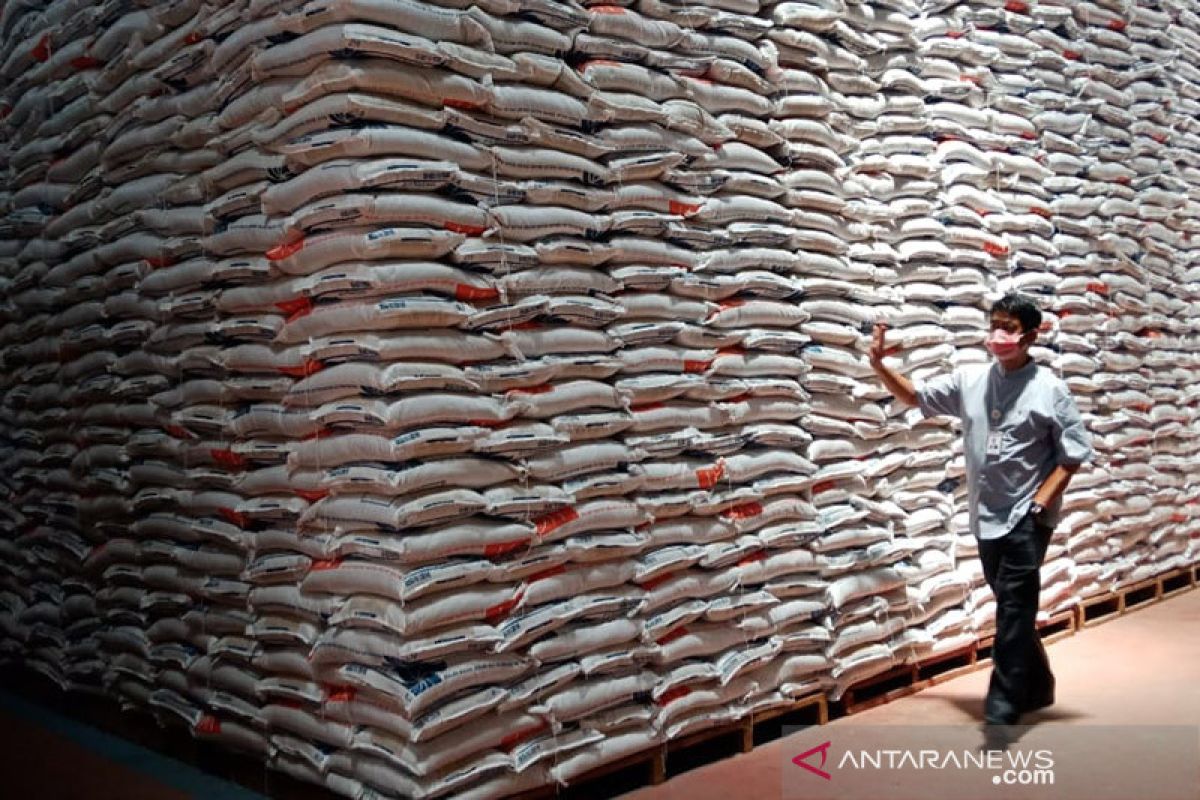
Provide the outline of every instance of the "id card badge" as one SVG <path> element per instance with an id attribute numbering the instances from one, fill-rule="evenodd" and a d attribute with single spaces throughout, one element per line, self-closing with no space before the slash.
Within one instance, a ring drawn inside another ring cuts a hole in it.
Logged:
<path id="1" fill-rule="evenodd" d="M 986 445 L 986 455 L 990 457 L 1000 456 L 1001 452 L 1003 437 L 1003 432 L 996 430 L 991 430 L 988 435 Z"/>

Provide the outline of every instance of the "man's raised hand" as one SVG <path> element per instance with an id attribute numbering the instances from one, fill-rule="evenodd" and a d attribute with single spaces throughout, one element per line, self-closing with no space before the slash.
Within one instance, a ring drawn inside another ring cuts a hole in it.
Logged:
<path id="1" fill-rule="evenodd" d="M 879 322 L 874 325 L 872 342 L 869 351 L 869 356 L 872 366 L 881 365 L 886 354 L 885 335 L 888 328 L 887 324 L 883 322 Z"/>

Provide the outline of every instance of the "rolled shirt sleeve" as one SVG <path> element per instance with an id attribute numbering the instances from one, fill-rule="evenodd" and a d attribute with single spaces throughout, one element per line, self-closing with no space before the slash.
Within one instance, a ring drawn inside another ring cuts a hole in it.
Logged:
<path id="1" fill-rule="evenodd" d="M 920 409 L 926 417 L 947 416 L 962 417 L 962 391 L 959 370 L 932 378 L 914 387 Z"/>
<path id="2" fill-rule="evenodd" d="M 1054 416 L 1052 433 L 1058 464 L 1064 466 L 1077 466 L 1091 461 L 1095 455 L 1090 436 L 1079 412 L 1078 408 L 1067 387 L 1061 383 L 1056 389 L 1054 397 Z"/>

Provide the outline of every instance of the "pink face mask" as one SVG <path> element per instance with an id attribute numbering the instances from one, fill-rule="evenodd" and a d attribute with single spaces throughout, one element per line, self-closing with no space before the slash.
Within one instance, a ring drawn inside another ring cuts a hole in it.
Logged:
<path id="1" fill-rule="evenodd" d="M 1020 351 L 1022 335 L 1000 329 L 996 329 L 991 331 L 986 343 L 987 349 L 998 358 L 1007 358 L 1015 355 Z"/>

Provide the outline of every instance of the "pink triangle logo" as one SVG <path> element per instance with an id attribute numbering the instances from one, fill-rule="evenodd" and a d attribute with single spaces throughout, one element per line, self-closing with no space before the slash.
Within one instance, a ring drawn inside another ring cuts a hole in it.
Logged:
<path id="1" fill-rule="evenodd" d="M 826 763 L 831 742 L 827 741 L 822 744 L 815 747 L 793 758 L 792 763 L 809 771 L 818 776 L 831 781 L 831 774 L 822 769 Z M 805 760 L 819 752 L 820 754 L 820 768 L 807 763 Z"/>

